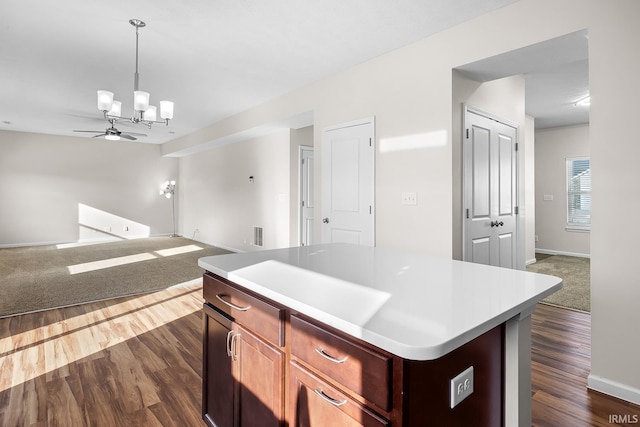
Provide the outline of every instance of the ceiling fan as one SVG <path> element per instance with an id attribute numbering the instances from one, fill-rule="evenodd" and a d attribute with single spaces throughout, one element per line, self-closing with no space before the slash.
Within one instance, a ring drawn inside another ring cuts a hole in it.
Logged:
<path id="1" fill-rule="evenodd" d="M 103 137 L 108 140 L 119 140 L 122 138 L 134 141 L 138 139 L 134 136 L 147 136 L 146 134 L 131 132 L 122 132 L 114 127 L 114 122 L 110 121 L 111 126 L 104 131 L 74 130 L 74 132 L 81 132 L 96 133 L 93 138 Z"/>

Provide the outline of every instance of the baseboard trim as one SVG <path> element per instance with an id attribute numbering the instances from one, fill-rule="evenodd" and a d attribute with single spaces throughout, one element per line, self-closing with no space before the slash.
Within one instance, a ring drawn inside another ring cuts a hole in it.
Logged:
<path id="1" fill-rule="evenodd" d="M 159 233 L 161 234 L 143 235 L 135 235 L 124 238 L 114 237 L 107 237 L 87 239 L 81 239 L 74 241 L 52 241 L 30 242 L 7 244 L 0 244 L 0 249 L 5 248 L 16 248 L 36 246 L 48 246 L 56 245 L 60 246 L 65 245 L 71 246 L 76 245 L 86 245 L 113 242 L 127 240 L 132 240 L 159 237 L 168 237 L 172 235 L 171 233 Z"/>
<path id="2" fill-rule="evenodd" d="M 589 374 L 587 385 L 589 389 L 615 397 L 635 404 L 640 406 L 640 389 L 639 389 L 591 374 Z"/>
<path id="3" fill-rule="evenodd" d="M 552 255 L 562 255 L 569 256 L 586 258 L 590 258 L 590 254 L 578 253 L 562 251 L 551 250 L 545 249 L 536 248 L 534 252 L 543 254 Z"/>
<path id="4" fill-rule="evenodd" d="M 205 244 L 211 246 L 226 250 L 235 253 L 242 253 L 246 252 L 246 251 L 220 244 L 213 242 L 206 241 L 194 238 L 193 241 Z"/>

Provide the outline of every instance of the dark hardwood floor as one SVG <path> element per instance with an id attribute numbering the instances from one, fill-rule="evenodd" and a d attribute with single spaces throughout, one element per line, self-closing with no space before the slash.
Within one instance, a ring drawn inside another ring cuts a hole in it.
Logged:
<path id="1" fill-rule="evenodd" d="M 201 394 L 201 286 L 170 289 L 155 293 L 0 319 L 0 426 L 204 426 L 200 416 Z M 538 426 L 610 426 L 610 416 L 639 415 L 640 408 L 586 389 L 590 350 L 589 340 L 590 316 L 586 314 L 540 305 L 533 316 L 533 425 Z"/>
<path id="2" fill-rule="evenodd" d="M 533 425 L 553 427 L 576 426 L 640 425 L 640 407 L 587 389 L 587 377 L 590 371 L 590 329 L 591 319 L 590 314 L 539 304 L 532 317 L 532 401 Z M 624 419 L 638 421 L 631 423 L 615 422 Z"/>

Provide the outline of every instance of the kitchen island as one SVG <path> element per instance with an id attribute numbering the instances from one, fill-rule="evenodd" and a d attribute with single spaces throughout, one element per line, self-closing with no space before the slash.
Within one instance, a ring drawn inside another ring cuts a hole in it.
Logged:
<path id="1" fill-rule="evenodd" d="M 407 426 L 414 425 L 531 425 L 530 398 L 530 315 L 536 303 L 562 287 L 560 278 L 451 260 L 394 250 L 342 244 L 326 244 L 201 258 L 198 265 L 206 270 L 203 283 L 204 307 L 203 417 L 207 423 L 221 427 L 262 425 L 319 426 L 330 420 L 337 425 Z"/>

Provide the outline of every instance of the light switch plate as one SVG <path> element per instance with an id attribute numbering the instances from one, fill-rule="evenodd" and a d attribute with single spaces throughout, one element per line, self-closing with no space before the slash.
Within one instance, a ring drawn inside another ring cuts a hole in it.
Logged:
<path id="1" fill-rule="evenodd" d="M 474 370 L 472 365 L 470 367 L 450 380 L 450 408 L 453 408 L 466 398 L 473 393 L 474 385 Z"/>
<path id="2" fill-rule="evenodd" d="M 403 192 L 402 195 L 402 204 L 405 205 L 417 205 L 417 193 L 415 192 Z"/>

